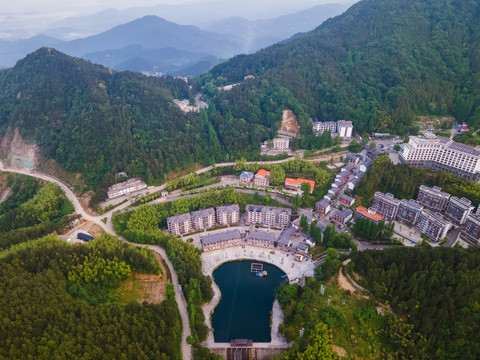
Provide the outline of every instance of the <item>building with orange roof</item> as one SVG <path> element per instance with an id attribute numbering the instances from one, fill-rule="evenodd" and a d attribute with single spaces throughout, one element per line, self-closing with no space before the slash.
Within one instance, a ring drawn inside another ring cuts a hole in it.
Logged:
<path id="1" fill-rule="evenodd" d="M 285 181 L 285 187 L 291 189 L 298 191 L 301 189 L 301 184 L 304 183 L 309 183 L 311 188 L 310 193 L 312 193 L 314 189 L 315 183 L 315 181 L 311 180 L 304 179 L 298 178 L 299 179 L 286 178 Z"/>
<path id="2" fill-rule="evenodd" d="M 359 217 L 365 219 L 367 219 L 375 223 L 378 223 L 384 219 L 385 218 L 381 215 L 375 212 L 372 208 L 368 209 L 362 206 L 359 206 L 355 211 L 355 219 Z"/>
<path id="3" fill-rule="evenodd" d="M 255 176 L 254 181 L 254 185 L 264 187 L 269 186 L 269 179 L 271 172 L 264 169 L 260 169 Z"/>

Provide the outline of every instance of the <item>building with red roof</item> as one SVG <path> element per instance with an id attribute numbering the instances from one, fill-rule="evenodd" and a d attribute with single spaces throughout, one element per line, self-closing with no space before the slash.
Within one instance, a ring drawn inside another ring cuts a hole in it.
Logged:
<path id="1" fill-rule="evenodd" d="M 381 215 L 377 213 L 372 209 L 368 209 L 362 206 L 359 206 L 355 211 L 355 218 L 359 218 L 358 217 L 362 218 L 367 219 L 375 223 L 377 223 L 384 219 L 385 218 Z"/>
<path id="2" fill-rule="evenodd" d="M 285 187 L 291 189 L 298 191 L 301 189 L 301 185 L 302 183 L 306 183 L 310 184 L 310 189 L 311 187 L 310 193 L 312 193 L 314 189 L 315 183 L 315 181 L 311 180 L 304 179 L 298 178 L 299 179 L 286 178 L 285 181 Z"/>
<path id="3" fill-rule="evenodd" d="M 269 179 L 271 172 L 264 169 L 260 169 L 255 176 L 254 181 L 254 185 L 264 187 L 269 186 Z"/>

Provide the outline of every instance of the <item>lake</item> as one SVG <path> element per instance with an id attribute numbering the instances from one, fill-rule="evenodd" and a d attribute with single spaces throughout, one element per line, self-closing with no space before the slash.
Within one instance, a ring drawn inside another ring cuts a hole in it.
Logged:
<path id="1" fill-rule="evenodd" d="M 221 299 L 212 316 L 212 322 L 215 342 L 229 342 L 233 339 L 249 339 L 255 342 L 271 342 L 270 317 L 274 299 L 274 293 L 280 283 L 288 280 L 280 278 L 285 273 L 273 265 L 254 261 L 236 261 L 223 264 L 213 272 L 214 280 L 222 292 Z M 258 277 L 251 269 L 251 263 L 263 263 L 263 269 L 268 272 L 268 276 Z"/>

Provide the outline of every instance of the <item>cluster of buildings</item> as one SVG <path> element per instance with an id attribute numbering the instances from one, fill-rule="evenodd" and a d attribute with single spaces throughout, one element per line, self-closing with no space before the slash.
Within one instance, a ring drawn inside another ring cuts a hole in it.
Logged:
<path id="1" fill-rule="evenodd" d="M 203 209 L 189 213 L 184 214 L 180 214 L 167 218 L 167 226 L 169 232 L 175 235 L 183 235 L 198 231 L 205 230 L 213 227 L 214 226 L 228 226 L 239 223 L 240 213 L 239 206 L 235 204 L 236 205 L 227 205 L 214 208 Z"/>
<path id="2" fill-rule="evenodd" d="M 316 119 L 311 119 L 312 121 L 313 131 L 317 133 L 317 135 L 329 130 L 332 136 L 338 136 L 341 138 L 348 139 L 352 137 L 353 125 L 351 121 L 339 120 L 336 122 L 331 121 L 327 122 L 321 122 Z"/>
<path id="3" fill-rule="evenodd" d="M 243 171 L 240 175 L 239 179 L 241 184 L 245 184 L 249 185 L 253 184 L 254 186 L 263 187 L 267 187 L 270 185 L 269 181 L 271 172 L 264 169 L 259 169 L 256 175 L 253 172 L 249 172 Z"/>
<path id="4" fill-rule="evenodd" d="M 458 176 L 475 181 L 480 181 L 480 146 L 474 147 L 459 143 L 447 138 L 435 135 L 434 133 L 427 131 L 420 136 L 410 136 L 410 141 L 406 144 L 402 144 L 399 160 L 413 167 L 429 169 L 439 171 L 448 171 Z"/>
<path id="5" fill-rule="evenodd" d="M 264 169 L 260 169 L 255 175 L 253 172 L 242 171 L 239 177 L 239 181 L 241 184 L 252 185 L 260 187 L 266 187 L 270 186 L 270 178 L 271 172 Z M 306 179 L 299 178 L 295 179 L 291 178 L 286 178 L 284 184 L 285 188 L 291 190 L 295 191 L 300 193 L 302 184 L 307 182 L 310 186 L 310 193 L 312 193 L 314 189 L 315 185 L 315 181 Z"/>
<path id="6" fill-rule="evenodd" d="M 120 183 L 114 184 L 108 188 L 107 195 L 108 199 L 112 199 L 124 195 L 145 189 L 147 186 L 145 182 L 140 178 L 132 178 Z"/>
<path id="7" fill-rule="evenodd" d="M 392 194 L 379 192 L 375 192 L 373 206 L 368 209 L 359 206 L 356 210 L 355 218 L 359 217 L 368 219 L 377 223 L 384 219 L 389 221 L 394 220 L 415 228 L 420 232 L 434 241 L 439 241 L 446 237 L 448 232 L 454 224 L 458 226 L 465 225 L 461 233 L 463 237 L 473 242 L 479 242 L 480 238 L 480 206 L 476 214 L 473 213 L 474 207 L 469 199 L 456 197 L 444 192 L 438 187 L 430 187 L 422 185 L 419 190 L 418 196 L 416 200 L 396 199 Z"/>
<path id="8" fill-rule="evenodd" d="M 276 249 L 284 251 L 289 251 L 294 250 L 294 258 L 300 262 L 308 253 L 309 246 L 305 243 L 299 243 L 296 247 L 292 249 L 292 243 L 290 239 L 294 231 L 290 228 L 282 232 L 278 240 L 273 233 L 257 230 L 250 230 L 243 234 L 237 229 L 214 234 L 208 234 L 200 237 L 202 249 L 206 252 L 228 248 L 230 247 L 243 246 L 247 245 L 269 249 Z"/>
<path id="9" fill-rule="evenodd" d="M 333 221 L 341 225 L 346 224 L 353 216 L 353 211 L 348 208 L 355 204 L 355 199 L 344 192 L 347 190 L 352 191 L 360 182 L 369 168 L 372 162 L 366 155 L 366 150 L 358 154 L 347 153 L 342 157 L 347 163 L 342 167 L 340 173 L 337 175 L 328 192 L 323 199 L 316 203 L 316 211 L 324 218 L 330 211 L 334 211 L 330 218 Z M 334 209 L 335 202 L 338 208 Z"/>

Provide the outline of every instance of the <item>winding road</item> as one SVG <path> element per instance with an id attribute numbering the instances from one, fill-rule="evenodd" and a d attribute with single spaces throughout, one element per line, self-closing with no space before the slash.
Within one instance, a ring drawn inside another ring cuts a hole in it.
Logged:
<path id="1" fill-rule="evenodd" d="M 182 343 L 181 345 L 182 359 L 193 360 L 192 351 L 192 347 L 187 342 L 187 337 L 191 335 L 186 301 L 181 290 L 177 275 L 164 249 L 159 246 L 153 245 L 142 245 L 129 242 L 122 237 L 116 234 L 111 221 L 113 210 L 100 216 L 93 216 L 87 213 L 82 206 L 79 200 L 70 188 L 60 180 L 47 174 L 16 169 L 4 168 L 3 171 L 17 173 L 30 176 L 54 183 L 60 186 L 74 206 L 76 213 L 80 215 L 86 220 L 91 221 L 102 228 L 107 233 L 113 235 L 125 242 L 137 246 L 147 247 L 153 251 L 157 252 L 165 261 L 170 271 L 175 291 L 175 298 L 178 305 L 182 323 Z M 128 202 L 116 208 L 114 211 L 125 208 L 130 204 Z M 106 224 L 100 219 L 107 217 L 107 222 Z"/>

